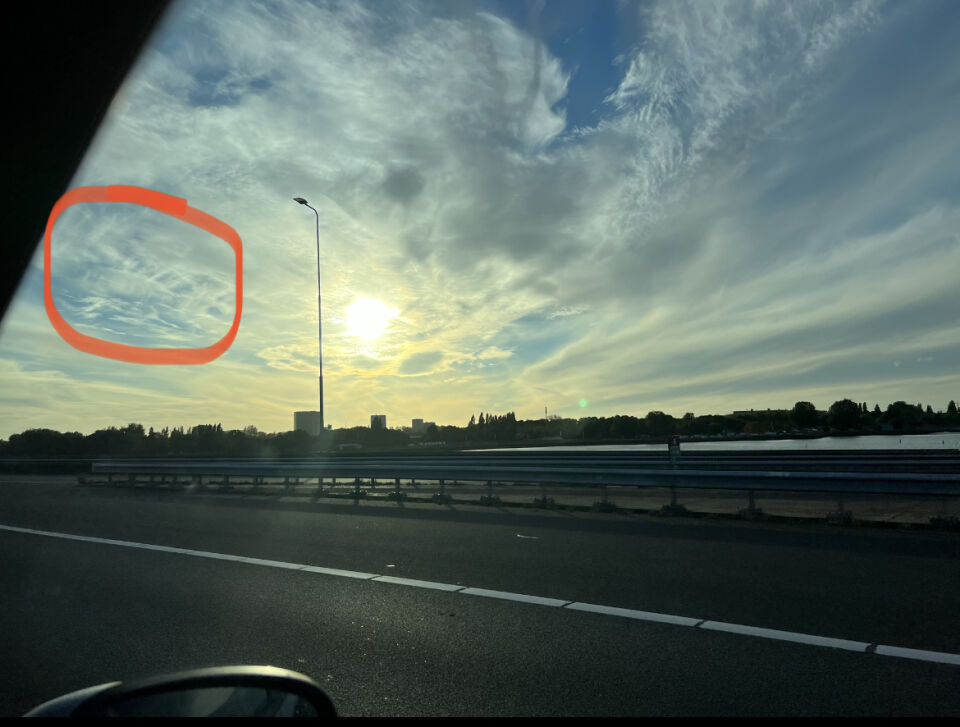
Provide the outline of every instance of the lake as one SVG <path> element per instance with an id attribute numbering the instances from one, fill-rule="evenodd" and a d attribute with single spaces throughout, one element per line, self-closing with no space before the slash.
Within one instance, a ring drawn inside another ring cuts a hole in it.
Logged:
<path id="1" fill-rule="evenodd" d="M 696 442 L 681 442 L 681 449 L 686 451 L 733 450 L 840 450 L 863 449 L 891 450 L 932 449 L 960 449 L 960 432 L 944 432 L 939 433 L 908 435 L 876 435 L 849 437 L 827 437 L 811 439 L 751 440 Z M 601 445 L 563 446 L 510 448 L 484 451 L 525 451 L 549 449 L 553 451 L 579 451 L 584 450 L 607 451 L 665 451 L 666 444 L 609 444 Z"/>

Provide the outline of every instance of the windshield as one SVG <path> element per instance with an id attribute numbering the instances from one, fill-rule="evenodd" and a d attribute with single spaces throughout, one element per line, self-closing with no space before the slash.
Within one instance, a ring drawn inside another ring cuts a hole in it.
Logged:
<path id="1" fill-rule="evenodd" d="M 960 714 L 960 606 L 956 537 L 960 475 L 960 285 L 960 45 L 960 7 L 952 2 L 403 2 L 181 2 L 171 4 L 124 81 L 35 252 L 0 329 L 0 542 L 5 542 L 4 591 L 16 604 L 3 627 L 11 672 L 0 709 L 16 715 L 57 694 L 103 682 L 226 663 L 269 663 L 306 673 L 328 690 L 340 713 L 372 715 L 773 715 Z"/>

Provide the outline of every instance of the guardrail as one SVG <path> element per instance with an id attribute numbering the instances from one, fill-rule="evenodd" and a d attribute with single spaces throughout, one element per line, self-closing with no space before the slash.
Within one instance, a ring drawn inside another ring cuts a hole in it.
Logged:
<path id="1" fill-rule="evenodd" d="M 459 466 L 466 464 L 486 465 L 495 462 L 538 466 L 545 462 L 557 466 L 571 464 L 600 468 L 635 466 L 705 469 L 733 467 L 826 471 L 877 471 L 960 472 L 960 449 L 917 450 L 684 450 L 679 457 L 671 458 L 666 451 L 608 451 L 604 450 L 560 451 L 544 448 L 539 451 L 521 450 L 479 450 L 432 452 L 411 452 L 401 451 L 377 454 L 358 453 L 293 457 L 163 457 L 25 458 L 7 457 L 0 459 L 0 471 L 30 471 L 35 468 L 74 467 L 88 471 L 92 464 L 99 462 L 142 464 L 274 464 L 387 463 L 406 464 L 418 462 Z"/>
<path id="2" fill-rule="evenodd" d="M 844 505 L 844 495 L 884 495 L 949 498 L 960 496 L 960 460 L 943 457 L 917 461 L 888 458 L 887 470 L 893 462 L 917 468 L 949 467 L 949 472 L 851 471 L 812 471 L 808 469 L 764 469 L 774 461 L 770 458 L 746 458 L 754 468 L 730 469 L 730 458 L 697 458 L 681 463 L 664 458 L 656 463 L 647 458 L 610 457 L 604 454 L 591 457 L 500 456 L 343 458 L 285 461 L 100 461 L 92 464 L 93 475 L 108 484 L 135 487 L 141 485 L 220 485 L 223 489 L 246 483 L 254 490 L 266 484 L 280 484 L 287 490 L 316 480 L 318 494 L 322 494 L 325 480 L 332 486 L 352 481 L 354 498 L 364 497 L 381 481 L 393 481 L 394 488 L 389 496 L 399 500 L 409 497 L 400 484 L 436 482 L 439 488 L 432 500 L 441 504 L 453 500 L 446 486 L 452 483 L 478 483 L 487 488 L 479 502 L 490 505 L 499 502 L 496 488 L 540 485 L 542 495 L 533 504 L 548 506 L 553 502 L 546 495 L 546 487 L 588 487 L 599 491 L 600 499 L 593 504 L 596 509 L 615 509 L 608 496 L 608 488 L 669 488 L 670 502 L 663 512 L 685 512 L 677 500 L 677 489 L 738 491 L 747 494 L 748 506 L 740 513 L 746 516 L 761 514 L 755 503 L 756 492 L 826 493 L 836 498 L 838 507 L 827 519 L 849 520 L 851 515 Z M 849 456 L 837 458 L 852 466 L 856 460 Z M 830 460 L 818 462 L 818 466 L 830 466 Z M 92 483 L 94 478 L 81 477 L 81 481 Z M 720 468 L 703 469 L 708 463 Z"/>
<path id="3" fill-rule="evenodd" d="M 93 465 L 94 474 L 121 475 L 155 475 L 201 477 L 298 478 L 396 479 L 444 482 L 448 481 L 509 482 L 529 484 L 654 487 L 674 487 L 689 488 L 875 494 L 903 494 L 919 496 L 960 496 L 960 473 L 821 472 L 817 471 L 759 470 L 721 470 L 590 467 L 574 466 L 531 466 L 503 463 L 486 465 L 406 462 L 327 462 L 311 464 L 235 464 L 98 462 Z"/>

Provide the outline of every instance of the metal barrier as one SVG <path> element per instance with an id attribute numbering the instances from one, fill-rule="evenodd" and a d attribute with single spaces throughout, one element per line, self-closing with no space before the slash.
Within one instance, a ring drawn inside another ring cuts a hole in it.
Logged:
<path id="1" fill-rule="evenodd" d="M 895 494 L 925 496 L 960 496 L 960 471 L 951 473 L 907 472 L 839 472 L 748 469 L 664 469 L 645 467 L 592 467 L 587 462 L 564 466 L 541 466 L 498 461 L 486 464 L 367 460 L 354 462 L 330 461 L 311 463 L 265 463 L 237 462 L 229 463 L 104 461 L 92 463 L 93 474 L 124 475 L 302 478 L 389 479 L 428 481 L 514 482 L 528 484 L 658 487 L 873 494 Z"/>
<path id="2" fill-rule="evenodd" d="M 191 484 L 201 489 L 217 483 L 222 491 L 247 482 L 251 493 L 259 493 L 267 478 L 276 479 L 286 495 L 303 480 L 317 482 L 313 497 L 334 496 L 339 478 L 343 497 L 365 498 L 369 493 L 360 486 L 365 480 L 374 494 L 377 480 L 392 480 L 394 486 L 385 496 L 400 503 L 422 490 L 422 483 L 437 482 L 438 490 L 428 499 L 441 505 L 453 501 L 450 483 L 465 493 L 459 483 L 475 483 L 484 492 L 474 501 L 484 505 L 506 505 L 496 493 L 534 486 L 541 495 L 532 499 L 533 506 L 547 508 L 557 505 L 547 494 L 547 487 L 586 488 L 600 496 L 592 504 L 594 510 L 611 511 L 619 509 L 609 498 L 608 488 L 668 488 L 670 502 L 659 511 L 670 516 L 689 513 L 678 501 L 677 490 L 725 490 L 746 493 L 749 502 L 738 514 L 746 519 L 760 517 L 764 512 L 756 505 L 755 494 L 767 492 L 827 494 L 836 501 L 836 509 L 825 514 L 827 522 L 846 523 L 853 519 L 845 501 L 856 494 L 940 498 L 941 515 L 929 519 L 936 525 L 958 527 L 957 517 L 947 515 L 947 499 L 960 496 L 960 456 L 952 450 L 918 452 L 777 452 L 702 452 L 670 459 L 663 453 L 510 453 L 359 456 L 291 459 L 119 460 L 94 461 L 91 465 L 93 475 L 122 486 L 169 484 L 177 486 Z M 401 480 L 409 483 L 409 492 L 401 490 Z M 860 468 L 872 471 L 843 471 Z M 93 481 L 81 475 L 81 482 Z"/>

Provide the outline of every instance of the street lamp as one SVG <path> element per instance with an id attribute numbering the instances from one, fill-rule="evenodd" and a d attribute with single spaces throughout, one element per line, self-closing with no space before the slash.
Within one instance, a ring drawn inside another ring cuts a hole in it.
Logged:
<path id="1" fill-rule="evenodd" d="M 311 206 L 304 198 L 298 197 L 294 197 L 294 201 L 309 208 L 314 211 L 316 218 L 317 271 L 318 287 L 318 338 L 319 398 L 320 432 L 324 431 L 323 381 L 322 366 L 322 322 L 320 261 L 319 240 L 319 215 L 316 209 Z"/>

